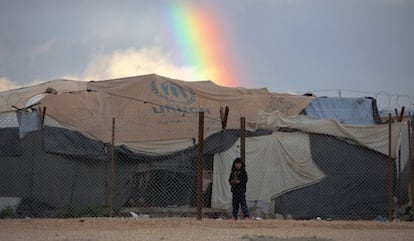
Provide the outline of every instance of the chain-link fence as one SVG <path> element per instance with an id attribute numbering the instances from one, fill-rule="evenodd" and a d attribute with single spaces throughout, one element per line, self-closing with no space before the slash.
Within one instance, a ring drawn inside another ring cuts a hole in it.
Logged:
<path id="1" fill-rule="evenodd" d="M 232 196 L 228 180 L 233 160 L 241 156 L 245 161 L 248 178 L 246 196 L 251 218 L 336 219 L 359 219 L 392 218 L 412 219 L 410 183 L 413 169 L 411 121 L 402 122 L 397 145 L 399 155 L 390 159 L 388 152 L 376 147 L 377 143 L 369 138 L 370 148 L 352 138 L 291 128 L 252 128 L 248 125 L 244 131 L 243 119 L 227 121 L 240 121 L 241 129 L 226 129 L 210 134 L 208 129 L 213 126 L 225 127 L 223 120 L 215 120 L 204 117 L 206 133 L 200 137 L 200 124 L 199 113 L 179 112 L 177 126 L 193 133 L 194 138 L 174 141 L 131 142 L 117 143 L 118 133 L 137 131 L 122 129 L 118 124 L 120 117 L 107 120 L 105 126 L 95 126 L 110 134 L 105 142 L 94 139 L 84 130 L 75 130 L 59 124 L 47 115 L 43 122 L 38 110 L 24 114 L 8 113 L 9 118 L 3 116 L 0 131 L 0 217 L 50 217 L 54 218 L 124 216 L 135 218 L 178 216 L 196 217 L 202 213 L 203 217 L 231 218 Z M 388 139 L 387 131 L 375 137 L 392 150 L 395 139 Z M 146 119 L 145 129 L 159 128 L 158 124 Z M 158 132 L 176 132 L 169 128 Z"/>

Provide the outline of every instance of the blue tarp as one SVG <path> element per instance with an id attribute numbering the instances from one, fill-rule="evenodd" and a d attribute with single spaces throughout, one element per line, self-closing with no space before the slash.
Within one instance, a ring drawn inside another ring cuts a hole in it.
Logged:
<path id="1" fill-rule="evenodd" d="M 379 124 L 379 118 L 377 110 L 376 103 L 375 99 L 369 98 L 349 98 L 327 97 L 320 97 L 314 99 L 309 106 L 305 108 L 305 114 L 310 117 L 317 119 L 335 119 L 339 122 L 344 124 L 361 125 L 370 125 Z"/>

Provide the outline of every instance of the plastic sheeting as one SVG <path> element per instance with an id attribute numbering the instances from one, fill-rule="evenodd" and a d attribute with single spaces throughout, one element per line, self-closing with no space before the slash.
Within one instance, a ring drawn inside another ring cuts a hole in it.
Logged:
<path id="1" fill-rule="evenodd" d="M 0 157 L 11 156 L 20 156 L 22 147 L 21 146 L 21 142 L 19 136 L 19 132 L 18 128 L 0 128 Z"/>
<path id="2" fill-rule="evenodd" d="M 271 198 L 288 191 L 316 183 L 324 178 L 324 174 L 318 168 L 313 161 L 311 157 L 309 138 L 307 134 L 297 132 L 295 133 L 288 133 L 278 132 L 268 136 L 246 138 L 246 168 L 249 179 L 247 186 L 246 197 L 248 201 L 261 201 L 270 202 Z M 213 184 L 212 193 L 212 208 L 227 208 L 231 207 L 231 195 L 230 186 L 228 182 L 228 176 L 230 172 L 233 160 L 238 156 L 238 151 L 239 139 L 228 151 L 216 154 L 214 158 Z"/>
<path id="3" fill-rule="evenodd" d="M 42 131 L 32 132 L 20 140 L 18 133 L 18 128 L 0 128 L 0 139 L 5 146 L 0 151 L 0 162 L 2 166 L 0 170 L 0 196 L 17 197 L 23 198 L 18 212 L 23 216 L 34 217 L 42 217 L 50 215 L 62 208 L 81 208 L 89 206 L 107 205 L 107 188 L 109 161 L 110 155 L 107 151 L 106 144 L 83 136 L 81 133 L 64 128 L 45 126 Z M 146 205 L 160 206 L 194 206 L 196 178 L 196 161 L 198 157 L 197 146 L 195 145 L 190 148 L 176 152 L 158 156 L 136 153 L 123 146 L 117 146 L 115 150 L 116 175 L 114 208 L 119 208 L 138 196 L 146 198 Z M 234 145 L 240 134 L 240 130 L 226 130 L 205 138 L 205 159 L 204 167 L 208 170 L 212 170 L 213 154 L 220 152 L 224 152 Z M 138 188 L 134 183 L 142 176 L 148 177 L 146 189 Z M 270 135 L 271 131 L 259 130 L 253 133 L 248 132 L 246 136 L 265 135 Z M 22 144 L 16 145 L 2 138 L 12 136 Z M 14 147 L 20 147 L 13 155 L 1 153 L 4 150 L 11 151 Z"/>
<path id="4" fill-rule="evenodd" d="M 35 111 L 18 111 L 16 112 L 19 125 L 19 130 L 20 138 L 22 138 L 26 135 L 31 132 L 40 130 L 41 125 L 40 122 L 40 117 L 39 112 Z"/>
<path id="5" fill-rule="evenodd" d="M 43 131 L 43 143 L 45 151 L 49 153 L 54 153 L 56 154 L 81 157 L 99 160 L 109 160 L 109 155 L 107 145 L 99 141 L 87 138 L 78 132 L 69 130 L 65 128 L 59 128 L 55 127 L 45 126 L 42 131 Z"/>
<path id="6" fill-rule="evenodd" d="M 374 113 L 373 106 L 373 100 L 370 98 L 347 98 L 325 97 L 319 97 L 321 98 L 316 98 L 306 107 L 304 111 L 306 114 L 308 116 L 315 119 L 334 119 L 341 123 L 345 124 L 362 125 L 372 125 L 377 124 L 377 120 L 375 120 L 379 118 L 374 118 L 375 114 L 378 115 L 378 113 Z"/>

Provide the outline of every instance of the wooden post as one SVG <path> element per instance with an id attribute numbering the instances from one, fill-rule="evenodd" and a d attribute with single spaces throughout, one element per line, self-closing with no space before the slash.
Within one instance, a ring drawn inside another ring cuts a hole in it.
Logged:
<path id="1" fill-rule="evenodd" d="M 109 184 L 109 198 L 108 202 L 109 210 L 109 217 L 112 217 L 113 215 L 113 209 L 114 193 L 115 173 L 115 160 L 114 156 L 115 148 L 115 117 L 113 117 L 112 120 L 112 137 L 110 149 L 110 165 Z"/>
<path id="2" fill-rule="evenodd" d="M 397 176 L 396 180 L 397 182 L 397 194 L 396 192 L 398 202 L 397 204 L 400 209 L 401 205 L 401 149 L 398 150 L 398 156 L 395 158 L 398 158 L 398 166 L 397 171 L 398 169 Z M 397 114 L 397 118 L 396 116 L 397 122 L 402 122 L 404 116 L 405 106 L 402 106 L 402 107 L 400 112 L 398 116 L 398 111 L 396 112 Z"/>
<path id="3" fill-rule="evenodd" d="M 229 112 L 229 108 L 230 107 L 226 106 L 224 111 L 223 112 L 223 107 L 220 107 L 220 115 L 222 127 L 222 130 L 225 130 L 227 125 L 227 121 Z"/>
<path id="4" fill-rule="evenodd" d="M 399 116 L 398 109 L 396 108 L 394 108 L 395 116 L 397 123 L 399 120 Z"/>
<path id="5" fill-rule="evenodd" d="M 402 106 L 399 118 L 399 122 L 402 122 L 404 117 L 405 107 L 406 106 Z"/>
<path id="6" fill-rule="evenodd" d="M 46 109 L 47 109 L 45 105 L 43 108 L 43 111 L 41 113 L 41 129 L 43 129 L 44 125 L 45 117 L 46 113 Z"/>
<path id="7" fill-rule="evenodd" d="M 202 216 L 203 196 L 203 192 L 202 188 L 203 184 L 203 173 L 204 151 L 204 112 L 199 112 L 199 123 L 198 144 L 198 150 L 197 171 L 197 220 L 202 220 Z"/>
<path id="8" fill-rule="evenodd" d="M 245 117 L 241 117 L 240 135 L 240 158 L 242 159 L 243 163 L 247 163 L 245 161 L 245 144 L 246 136 L 245 121 Z"/>
<path id="9" fill-rule="evenodd" d="M 392 187 L 393 183 L 393 170 L 392 149 L 392 119 L 391 114 L 389 114 L 388 119 L 389 134 L 388 143 L 388 151 L 387 172 L 387 187 L 388 201 L 387 199 L 388 205 L 388 220 L 390 221 L 392 220 L 393 208 L 393 191 Z"/>
<path id="10" fill-rule="evenodd" d="M 224 128 L 225 130 L 227 126 L 227 122 L 229 113 L 229 107 L 227 106 L 225 108 L 224 119 L 223 120 L 224 124 Z"/>

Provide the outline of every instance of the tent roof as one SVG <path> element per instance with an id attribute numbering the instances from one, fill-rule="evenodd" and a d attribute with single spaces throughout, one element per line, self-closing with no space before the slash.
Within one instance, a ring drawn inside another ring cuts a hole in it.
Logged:
<path id="1" fill-rule="evenodd" d="M 43 96 L 49 91 L 56 91 L 57 94 L 82 90 L 85 90 L 88 82 L 63 79 L 57 79 L 55 80 L 49 81 L 35 85 L 2 92 L 0 92 L 0 113 L 3 112 L 15 110 L 14 106 L 19 108 L 23 108 L 27 106 L 32 98 L 36 98 L 36 96 Z"/>
<path id="2" fill-rule="evenodd" d="M 42 100 L 42 106 L 47 108 L 47 115 L 64 124 L 82 132 L 93 138 L 108 142 L 112 139 L 112 117 L 116 122 L 116 144 L 125 144 L 146 141 L 155 141 L 189 139 L 197 139 L 198 131 L 198 112 L 205 112 L 205 136 L 221 131 L 220 107 L 228 106 L 230 111 L 228 117 L 227 128 L 240 128 L 240 117 L 245 117 L 247 122 L 256 122 L 259 110 L 279 110 L 287 115 L 294 115 L 300 113 L 315 97 L 270 93 L 266 88 L 256 89 L 223 87 L 208 81 L 188 82 L 152 74 L 147 75 L 100 81 L 89 81 L 85 91 L 69 92 L 57 95 L 47 95 Z"/>

